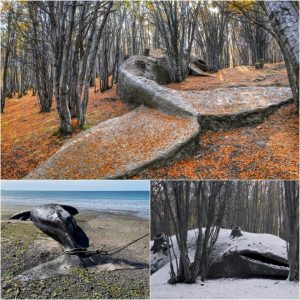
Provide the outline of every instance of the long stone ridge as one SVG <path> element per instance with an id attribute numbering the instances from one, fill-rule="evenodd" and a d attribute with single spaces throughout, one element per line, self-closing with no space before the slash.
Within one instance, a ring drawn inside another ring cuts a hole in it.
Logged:
<path id="1" fill-rule="evenodd" d="M 163 60 L 162 59 L 156 60 L 148 57 L 138 56 L 133 56 L 121 65 L 119 73 L 117 92 L 121 99 L 125 101 L 142 104 L 149 107 L 158 109 L 169 114 L 173 114 L 179 116 L 197 116 L 197 111 L 192 106 L 181 97 L 179 93 L 171 89 L 164 87 L 159 83 L 167 83 L 171 82 Z"/>
<path id="2" fill-rule="evenodd" d="M 195 118 L 187 117 L 180 117 L 166 114 L 154 109 L 147 108 L 142 106 L 125 115 L 108 120 L 97 125 L 92 128 L 87 132 L 83 132 L 68 142 L 56 153 L 43 164 L 28 175 L 25 179 L 77 179 L 120 178 L 134 175 L 146 167 L 158 162 L 166 160 L 173 156 L 185 146 L 197 140 L 199 133 L 199 124 Z"/>
<path id="3" fill-rule="evenodd" d="M 108 120 L 97 125 L 89 130 L 78 135 L 63 145 L 61 149 L 26 177 L 25 179 L 81 179 L 122 178 L 132 176 L 151 165 L 161 163 L 173 157 L 181 151 L 197 141 L 201 131 L 208 130 L 221 130 L 261 122 L 263 118 L 282 105 L 289 102 L 292 95 L 290 89 L 285 87 L 253 87 L 223 88 L 206 91 L 186 91 L 178 92 L 162 85 L 172 82 L 166 57 L 160 53 L 151 51 L 149 56 L 133 56 L 124 62 L 120 67 L 117 92 L 122 100 L 142 105 L 128 114 Z"/>
<path id="4" fill-rule="evenodd" d="M 120 71 L 117 92 L 122 100 L 141 104 L 158 109 L 168 114 L 183 115 L 190 115 L 198 118 L 202 130 L 226 130 L 232 127 L 237 127 L 260 122 L 268 115 L 282 105 L 290 102 L 292 95 L 289 87 L 231 87 L 205 91 L 179 91 L 173 90 L 162 85 L 170 82 L 166 58 L 163 56 L 155 57 L 133 56 L 122 64 Z"/>

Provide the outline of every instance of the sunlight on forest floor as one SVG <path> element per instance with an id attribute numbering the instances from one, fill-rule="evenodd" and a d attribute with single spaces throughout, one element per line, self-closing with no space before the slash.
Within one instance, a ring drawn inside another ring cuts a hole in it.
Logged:
<path id="1" fill-rule="evenodd" d="M 6 103 L 5 112 L 2 116 L 1 123 L 2 132 L 1 137 L 2 149 L 1 156 L 2 164 L 1 175 L 3 179 L 19 179 L 24 177 L 58 150 L 63 145 L 66 140 L 58 135 L 58 130 L 59 120 L 54 104 L 51 113 L 39 113 L 39 107 L 36 96 L 31 96 L 31 91 L 29 94 L 19 99 L 7 99 Z M 101 93 L 94 93 L 94 88 L 90 88 L 90 93 L 88 109 L 88 118 L 86 128 L 90 127 L 111 118 L 122 115 L 128 112 L 133 108 L 129 105 L 121 102 L 116 94 L 116 86 L 111 90 Z"/>
<path id="2" fill-rule="evenodd" d="M 172 83 L 167 85 L 167 87 L 173 89 L 183 91 L 208 90 L 222 87 L 245 86 L 289 86 L 286 69 L 284 63 L 275 63 L 273 64 L 265 64 L 265 68 L 260 70 L 252 66 L 241 66 L 220 70 L 211 76 L 204 76 L 199 78 L 198 76 L 188 76 L 185 81 L 178 83 Z"/>

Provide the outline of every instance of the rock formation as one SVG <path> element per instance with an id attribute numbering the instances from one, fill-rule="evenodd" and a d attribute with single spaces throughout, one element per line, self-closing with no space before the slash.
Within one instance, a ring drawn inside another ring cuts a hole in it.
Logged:
<path id="1" fill-rule="evenodd" d="M 219 233 L 218 239 L 213 249 L 211 259 L 211 266 L 208 272 L 208 278 L 224 278 L 228 277 L 245 278 L 270 278 L 287 279 L 289 271 L 287 256 L 287 249 L 286 242 L 277 236 L 269 234 L 242 232 L 238 229 L 240 235 L 235 234 L 235 238 L 232 238 L 232 231 L 227 229 L 221 229 Z M 151 273 L 157 272 L 169 262 L 169 258 L 161 251 L 154 254 L 151 251 Z M 193 230 L 189 232 L 188 247 L 190 250 L 190 257 L 193 257 L 196 249 L 196 236 Z M 172 239 L 176 256 L 179 257 L 179 251 L 177 245 L 175 235 Z"/>

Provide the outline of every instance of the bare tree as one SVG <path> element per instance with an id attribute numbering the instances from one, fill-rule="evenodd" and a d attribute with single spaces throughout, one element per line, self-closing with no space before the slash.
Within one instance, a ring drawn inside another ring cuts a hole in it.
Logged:
<path id="1" fill-rule="evenodd" d="M 287 230 L 288 251 L 289 269 L 290 269 L 289 276 L 289 281 L 299 281 L 299 185 L 297 181 L 284 181 L 285 201 L 286 210 Z"/>
<path id="2" fill-rule="evenodd" d="M 225 191 L 227 186 L 224 182 L 204 182 L 182 181 L 162 181 L 152 184 L 152 191 L 155 199 L 151 198 L 155 203 L 154 205 L 152 201 L 152 208 L 159 217 L 162 227 L 165 231 L 166 236 L 170 236 L 173 231 L 175 235 L 180 254 L 179 258 L 175 257 L 176 270 L 172 262 L 174 257 L 169 250 L 170 266 L 170 283 L 177 283 L 181 282 L 190 283 L 195 283 L 196 277 L 200 275 L 202 280 L 205 281 L 211 262 L 210 257 L 213 246 L 216 242 L 224 213 L 227 196 Z M 197 229 L 196 250 L 194 260 L 191 260 L 189 256 L 188 239 L 188 231 L 192 228 Z M 194 223 L 191 217 L 195 212 L 192 208 L 196 210 L 196 222 Z M 172 240 L 168 238 L 168 247 Z"/>
<path id="3" fill-rule="evenodd" d="M 264 1 L 264 6 L 270 20 L 273 29 L 276 35 L 278 42 L 283 53 L 289 77 L 289 81 L 295 102 L 299 111 L 299 4 L 295 1 Z"/>
<path id="4" fill-rule="evenodd" d="M 35 84 L 38 94 L 39 103 L 41 112 L 51 112 L 53 93 L 53 81 L 51 59 L 49 56 L 49 45 L 47 42 L 47 32 L 49 32 L 48 23 L 38 19 L 44 17 L 39 8 L 31 2 L 28 2 L 28 6 L 29 16 L 32 22 L 32 37 L 29 36 L 29 42 L 31 46 L 32 50 L 33 61 L 33 65 L 35 73 Z"/>
<path id="5" fill-rule="evenodd" d="M 60 130 L 62 134 L 70 134 L 73 130 L 71 123 L 71 110 L 73 115 L 75 114 L 80 128 L 85 125 L 89 93 L 89 86 L 93 73 L 96 55 L 104 28 L 113 3 L 98 1 L 92 4 L 87 2 L 79 5 L 76 1 L 63 1 L 59 2 L 48 2 L 48 6 L 43 9 L 49 14 L 51 26 L 51 35 L 53 43 L 54 61 L 54 87 L 58 112 L 60 119 Z M 89 14 L 87 10 L 92 5 L 94 10 Z M 101 21 L 97 18 L 102 15 Z M 74 34 L 77 40 L 73 41 Z M 78 18 L 79 22 L 75 22 Z M 80 66 L 78 70 L 76 66 Z"/>
<path id="6" fill-rule="evenodd" d="M 9 63 L 9 58 L 11 55 L 13 45 L 15 37 L 15 34 L 12 22 L 12 8 L 10 7 L 6 15 L 7 23 L 7 27 L 6 34 L 2 40 L 2 49 L 4 49 L 4 53 L 3 76 L 1 92 L 1 113 L 5 112 L 4 111 L 5 103 L 5 99 L 7 95 L 7 82 Z"/>
<path id="7" fill-rule="evenodd" d="M 192 3 L 187 1 L 162 1 L 153 3 L 149 12 L 152 17 L 152 22 L 159 32 L 164 42 L 164 45 L 167 51 L 169 62 L 172 72 L 172 77 L 175 82 L 180 82 L 187 76 L 189 57 L 194 39 L 196 22 L 198 14 L 200 10 L 200 2 L 196 3 Z M 186 53 L 188 57 L 186 59 Z"/>

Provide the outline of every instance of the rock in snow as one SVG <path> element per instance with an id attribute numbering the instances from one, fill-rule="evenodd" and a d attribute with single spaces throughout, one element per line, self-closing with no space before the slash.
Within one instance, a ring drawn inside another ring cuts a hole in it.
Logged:
<path id="1" fill-rule="evenodd" d="M 212 251 L 212 265 L 208 273 L 208 278 L 217 278 L 232 277 L 243 278 L 256 277 L 279 278 L 284 279 L 288 276 L 287 247 L 286 242 L 275 235 L 255 233 L 243 232 L 243 235 L 235 238 L 231 238 L 231 230 L 221 228 L 218 239 Z M 151 252 L 151 272 L 154 273 L 164 265 L 168 263 L 168 256 L 160 252 L 153 254 Z M 195 250 L 195 244 L 199 230 L 190 230 L 188 233 L 188 246 L 190 259 L 193 260 Z M 175 236 L 171 236 L 174 246 L 174 251 L 179 258 L 179 251 L 177 245 Z"/>
<path id="2" fill-rule="evenodd" d="M 169 270 L 168 257 L 161 253 L 151 254 L 151 272 L 155 274 L 151 274 L 151 297 L 155 299 L 181 298 L 198 299 L 205 299 L 209 298 L 220 299 L 261 299 L 265 298 L 280 299 L 297 299 L 299 290 L 298 283 L 275 279 L 276 278 L 286 278 L 288 273 L 287 260 L 287 249 L 286 242 L 279 237 L 269 234 L 263 234 L 244 232 L 242 236 L 232 239 L 230 236 L 231 230 L 221 229 L 212 254 L 213 265 L 209 273 L 209 278 L 224 277 L 268 277 L 273 279 L 262 279 L 254 278 L 246 279 L 234 278 L 210 279 L 204 283 L 199 280 L 194 284 L 183 284 L 171 285 L 167 283 L 169 278 Z M 192 261 L 195 251 L 195 242 L 199 231 L 191 229 L 188 233 L 188 241 L 189 255 Z M 171 236 L 174 246 L 174 251 L 178 257 L 179 251 L 177 245 L 175 236 Z M 238 265 L 238 269 L 233 267 L 234 263 Z"/>

